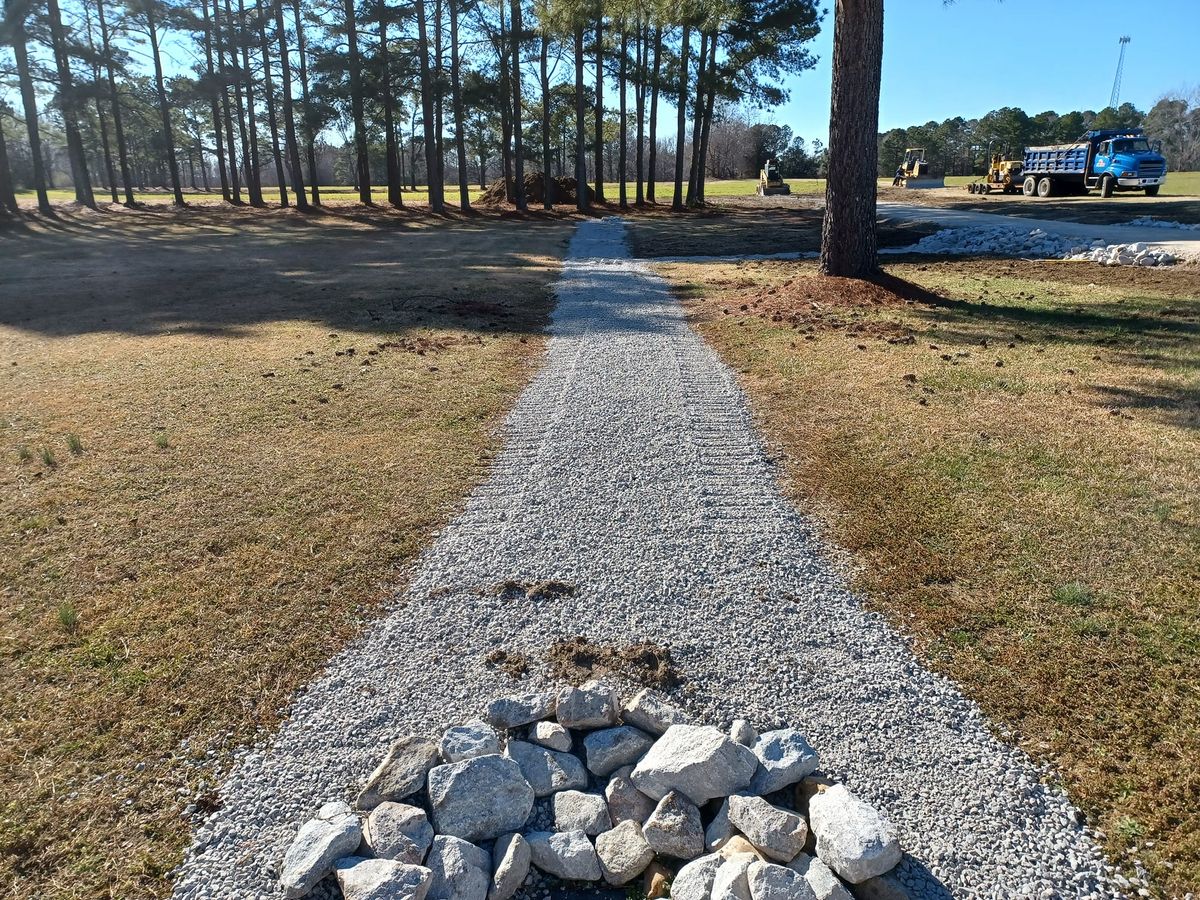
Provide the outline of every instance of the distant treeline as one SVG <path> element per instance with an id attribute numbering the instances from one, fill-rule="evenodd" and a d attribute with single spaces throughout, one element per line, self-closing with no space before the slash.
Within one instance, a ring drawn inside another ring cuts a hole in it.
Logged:
<path id="1" fill-rule="evenodd" d="M 1028 146 L 1073 142 L 1087 130 L 1143 127 L 1151 140 L 1161 140 L 1171 171 L 1188 171 L 1200 168 L 1200 91 L 1192 91 L 1185 95 L 1163 97 L 1146 113 L 1129 103 L 1099 111 L 1074 111 L 1062 114 L 1051 111 L 1030 115 L 1020 108 L 1006 107 L 994 110 L 977 119 L 952 118 L 944 121 L 893 129 L 880 134 L 879 177 L 891 176 L 907 148 L 924 148 L 933 173 L 937 175 L 964 175 L 981 173 L 991 153 L 1001 152 L 1007 157 L 1018 155 Z"/>

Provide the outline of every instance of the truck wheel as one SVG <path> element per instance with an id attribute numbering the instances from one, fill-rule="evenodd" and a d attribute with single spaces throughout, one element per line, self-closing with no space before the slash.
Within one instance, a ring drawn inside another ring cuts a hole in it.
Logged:
<path id="1" fill-rule="evenodd" d="M 1100 192 L 1102 198 L 1111 198 L 1113 193 L 1113 179 L 1109 176 L 1106 175 L 1101 179 Z"/>
<path id="2" fill-rule="evenodd" d="M 1022 193 L 1027 197 L 1033 197 L 1036 191 L 1037 181 L 1033 176 L 1027 176 L 1024 180 L 1022 188 Z"/>
<path id="3" fill-rule="evenodd" d="M 1037 195 L 1041 198 L 1046 198 L 1052 196 L 1053 192 L 1053 182 L 1047 177 L 1042 177 L 1037 183 Z"/>
<path id="4" fill-rule="evenodd" d="M 1145 195 L 1150 197 L 1159 195 L 1160 185 L 1155 185 L 1153 186 L 1149 186 L 1145 188 Z"/>
<path id="5" fill-rule="evenodd" d="M 976 194 L 976 184 L 973 182 L 968 184 L 967 189 L 970 194 Z"/>

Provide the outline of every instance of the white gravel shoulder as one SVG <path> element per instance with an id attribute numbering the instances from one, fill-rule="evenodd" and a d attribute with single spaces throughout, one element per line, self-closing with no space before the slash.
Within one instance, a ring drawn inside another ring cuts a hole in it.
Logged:
<path id="1" fill-rule="evenodd" d="M 501 646 L 539 659 L 552 640 L 579 634 L 614 644 L 650 639 L 671 646 L 688 683 L 676 698 L 694 713 L 720 726 L 743 715 L 760 729 L 792 724 L 805 729 L 828 771 L 891 816 L 909 853 L 899 872 L 917 896 L 932 898 L 1061 898 L 1121 896 L 1108 882 L 1111 870 L 1061 794 L 1044 786 L 1028 758 L 993 737 L 978 708 L 916 661 L 907 644 L 853 595 L 808 521 L 789 505 L 757 436 L 734 375 L 685 323 L 681 307 L 647 261 L 630 260 L 620 219 L 581 224 L 562 272 L 546 362 L 509 415 L 506 447 L 460 517 L 444 531 L 424 557 L 395 609 L 331 662 L 326 673 L 302 694 L 271 744 L 242 756 L 221 788 L 222 807 L 199 828 L 177 879 L 175 898 L 275 898 L 279 860 L 299 825 L 326 799 L 351 799 L 390 741 L 405 732 L 439 736 L 444 728 L 477 715 L 487 699 L 548 683 L 537 668 L 519 684 L 483 664 L 486 653 Z M 531 602 L 496 598 L 487 587 L 507 579 L 557 578 L 579 586 L 577 595 Z"/>

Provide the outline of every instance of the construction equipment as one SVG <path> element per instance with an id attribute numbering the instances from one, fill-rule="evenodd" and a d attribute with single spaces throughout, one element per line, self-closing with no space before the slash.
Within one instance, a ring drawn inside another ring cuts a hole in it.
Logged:
<path id="1" fill-rule="evenodd" d="M 996 191 L 1008 194 L 1021 193 L 1023 184 L 1023 159 L 1005 159 L 1003 154 L 998 152 L 992 154 L 988 168 L 982 180 L 967 184 L 968 192 L 974 194 L 986 194 Z"/>
<path id="2" fill-rule="evenodd" d="M 790 195 L 790 185 L 783 181 L 782 177 L 772 160 L 767 160 L 765 167 L 760 170 L 760 177 L 757 192 L 758 196 Z"/>
<path id="3" fill-rule="evenodd" d="M 1023 193 L 1027 196 L 1049 197 L 1058 195 L 1081 194 L 1099 188 L 1102 197 L 1111 197 L 1114 192 L 1142 190 L 1148 197 L 1157 195 L 1166 178 L 1167 160 L 1161 155 L 1161 142 L 1150 143 L 1141 128 L 1093 130 L 1084 133 L 1076 143 L 1025 148 L 1023 164 Z"/>
<path id="4" fill-rule="evenodd" d="M 922 148 L 907 148 L 903 160 L 897 171 L 893 184 L 912 189 L 945 187 L 944 177 L 935 178 L 930 173 L 930 166 L 925 157 L 926 151 Z"/>

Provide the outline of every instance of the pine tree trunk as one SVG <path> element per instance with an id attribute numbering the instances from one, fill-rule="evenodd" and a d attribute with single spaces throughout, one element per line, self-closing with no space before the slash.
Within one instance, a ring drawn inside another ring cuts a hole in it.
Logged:
<path id="1" fill-rule="evenodd" d="M 714 112 L 715 102 L 716 55 L 717 49 L 717 35 L 715 31 L 711 38 L 709 48 L 710 53 L 708 70 L 710 81 L 710 88 L 707 93 L 706 97 L 700 145 L 696 197 L 698 203 L 705 204 L 706 164 L 711 124 Z"/>
<path id="2" fill-rule="evenodd" d="M 680 79 L 676 97 L 677 107 L 677 117 L 674 189 L 672 209 L 681 212 L 684 208 L 683 180 L 686 131 L 687 98 L 688 92 L 690 25 L 685 23 L 682 30 L 680 61 Z"/>
<path id="3" fill-rule="evenodd" d="M 459 204 L 461 212 L 469 212 L 471 208 L 469 194 L 469 179 L 467 169 L 467 155 L 465 135 L 466 121 L 461 84 L 461 61 L 459 45 L 459 22 L 460 12 L 457 0 L 449 0 L 450 35 L 451 39 L 451 59 L 450 64 L 452 103 L 455 125 L 455 149 L 458 172 Z"/>
<path id="4" fill-rule="evenodd" d="M 0 125 L 0 212 L 6 211 L 12 215 L 16 215 L 19 209 L 15 193 L 14 182 L 12 177 L 6 143 L 4 138 L 2 125 Z"/>
<path id="5" fill-rule="evenodd" d="M 604 58 L 603 3 L 598 3 L 595 26 L 596 90 L 594 150 L 595 180 L 595 196 L 598 203 L 605 203 L 603 161 L 604 141 Z"/>
<path id="6" fill-rule="evenodd" d="M 284 118 L 285 144 L 292 189 L 298 210 L 306 211 L 310 208 L 304 187 L 301 161 L 299 152 L 292 91 L 292 79 L 283 8 L 283 0 L 274 0 L 274 8 L 280 59 L 281 85 Z"/>
<path id="7" fill-rule="evenodd" d="M 542 158 L 543 180 L 543 206 L 545 210 L 552 210 L 555 200 L 555 184 L 551 170 L 551 152 L 550 131 L 551 125 L 550 102 L 550 90 L 548 68 L 548 58 L 549 40 L 544 30 L 540 42 L 540 69 L 539 73 L 542 98 Z"/>
<path id="8" fill-rule="evenodd" d="M 78 124 L 78 109 L 58 0 L 48 0 L 47 6 L 52 42 L 58 77 L 59 96 L 61 101 L 68 152 L 76 201 L 95 210 L 96 205 L 86 161 L 86 156 Z"/>
<path id="9" fill-rule="evenodd" d="M 365 119 L 365 106 L 361 72 L 361 59 L 359 50 L 355 17 L 354 0 L 344 0 L 344 20 L 348 49 L 348 63 L 350 72 L 351 100 L 356 158 L 355 168 L 360 202 L 367 205 L 372 204 L 371 177 Z"/>
<path id="10" fill-rule="evenodd" d="M 395 208 L 403 208 L 402 185 L 400 177 L 394 118 L 394 103 L 388 42 L 389 42 L 387 17 L 389 10 L 385 3 L 380 3 L 378 7 L 379 43 L 379 53 L 382 82 L 381 89 L 384 118 L 387 192 L 389 204 Z"/>
<path id="11" fill-rule="evenodd" d="M 657 26 L 654 32 L 654 59 L 651 77 L 651 99 L 649 123 L 646 198 L 649 203 L 656 203 L 655 191 L 657 175 L 657 119 L 661 66 L 662 27 Z"/>
<path id="12" fill-rule="evenodd" d="M 706 79 L 709 35 L 703 31 L 697 66 L 697 83 L 693 114 L 693 126 L 686 203 L 689 207 L 697 201 L 697 190 L 700 136 L 705 94 L 707 87 Z"/>
<path id="13" fill-rule="evenodd" d="M 255 0 L 255 11 L 258 22 L 258 28 L 260 40 L 260 53 L 262 58 L 265 102 L 268 116 L 268 125 L 271 135 L 271 144 L 277 179 L 281 207 L 289 206 L 282 152 L 279 143 L 279 133 L 273 81 L 271 73 L 271 55 L 267 32 L 267 18 L 261 0 Z"/>
<path id="14" fill-rule="evenodd" d="M 430 207 L 433 212 L 440 213 L 444 211 L 444 204 L 434 182 L 437 175 L 434 161 L 436 150 L 434 134 L 434 117 L 433 88 L 429 60 L 429 44 L 425 5 L 425 0 L 416 0 L 418 27 L 418 46 L 420 73 L 420 86 L 426 165 Z"/>
<path id="15" fill-rule="evenodd" d="M 587 177 L 585 153 L 586 141 L 586 111 L 583 76 L 584 72 L 584 35 L 582 22 L 576 26 L 574 38 L 575 88 L 576 112 L 576 134 L 575 163 L 577 202 L 577 208 L 581 211 L 590 211 L 590 203 L 587 194 Z"/>
<path id="16" fill-rule="evenodd" d="M 433 55 L 434 119 L 434 132 L 436 171 L 437 172 L 436 187 L 440 202 L 444 208 L 445 196 L 445 156 L 443 140 L 444 128 L 444 102 L 443 45 L 443 0 L 435 0 L 434 6 Z"/>
<path id="17" fill-rule="evenodd" d="M 217 58 L 217 69 L 221 84 L 220 100 L 229 157 L 229 171 L 231 202 L 236 205 L 242 205 L 239 170 L 233 127 L 233 112 L 229 94 L 231 79 L 226 70 L 224 48 L 226 37 L 222 30 L 219 0 L 213 0 L 214 47 Z"/>
<path id="18" fill-rule="evenodd" d="M 511 0 L 512 83 L 512 113 L 514 149 L 514 201 L 517 209 L 523 211 L 527 209 L 524 181 L 524 157 L 522 127 L 522 90 L 520 68 L 520 52 L 522 25 L 521 0 Z"/>
<path id="19" fill-rule="evenodd" d="M 628 209 L 626 168 L 627 164 L 627 142 L 628 136 L 626 95 L 627 87 L 627 64 L 628 36 L 624 21 L 622 22 L 620 35 L 619 86 L 619 138 L 618 159 L 619 205 L 621 209 Z"/>
<path id="20" fill-rule="evenodd" d="M 511 84 L 509 43 L 510 39 L 508 28 L 506 24 L 507 4 L 502 0 L 499 4 L 499 21 L 498 42 L 494 48 L 499 61 L 499 82 L 502 87 L 500 112 L 501 120 L 501 164 L 505 190 L 505 200 L 509 203 L 515 203 L 513 163 L 511 148 L 512 139 Z"/>
<path id="21" fill-rule="evenodd" d="M 181 207 L 185 205 L 183 196 L 173 130 L 171 120 L 171 110 L 166 90 L 158 38 L 158 28 L 154 8 L 155 0 L 148 0 L 145 6 L 146 20 L 154 69 L 154 80 L 159 109 L 163 138 L 166 150 L 169 174 L 175 205 Z"/>
<path id="22" fill-rule="evenodd" d="M 248 190 L 250 195 L 251 204 L 255 206 L 264 206 L 261 177 L 262 165 L 258 137 L 253 72 L 251 66 L 244 0 L 238 0 L 239 11 L 238 24 L 238 35 L 242 54 L 243 78 L 245 86 L 248 136 L 250 143 L 250 170 L 247 175 Z"/>
<path id="23" fill-rule="evenodd" d="M 645 23 L 639 18 L 636 25 L 637 35 L 635 45 L 636 64 L 635 69 L 635 99 L 636 135 L 635 166 L 636 170 L 635 205 L 640 208 L 644 205 L 644 126 L 645 104 L 646 66 L 647 45 Z"/>
<path id="24" fill-rule="evenodd" d="M 297 41 L 302 93 L 302 101 L 307 109 L 310 97 L 307 64 L 307 44 L 302 18 L 300 0 L 293 0 L 293 10 Z M 312 204 L 319 207 L 321 203 L 315 143 L 316 139 L 315 130 L 306 117 L 304 129 Z"/>
<path id="25" fill-rule="evenodd" d="M 829 142 L 829 165 L 820 264 L 822 274 L 864 278 L 878 270 L 876 226 L 876 176 L 878 149 L 878 116 L 883 39 L 883 0 L 836 0 Z"/>
<path id="26" fill-rule="evenodd" d="M 251 204 L 255 203 L 254 173 L 251 161 L 250 147 L 245 118 L 245 110 L 241 87 L 241 78 L 237 52 L 237 41 L 230 0 L 225 0 L 226 32 L 226 50 L 232 78 L 233 95 L 235 102 L 234 112 L 241 146 L 241 160 L 242 172 Z"/>
<path id="27" fill-rule="evenodd" d="M 101 34 L 102 48 L 104 56 L 110 103 L 112 112 L 117 155 L 125 198 L 124 205 L 131 208 L 135 206 L 133 187 L 119 94 L 112 59 L 112 50 L 110 44 L 110 37 L 105 16 L 104 0 L 97 0 L 97 11 Z"/>
<path id="28" fill-rule="evenodd" d="M 30 151 L 33 182 L 38 201 L 39 212 L 52 215 L 52 208 L 49 202 L 38 125 L 36 98 L 28 57 L 23 14 L 12 15 L 13 0 L 6 2 L 6 12 L 12 16 L 12 46 L 16 63 L 21 97 Z"/>
<path id="29" fill-rule="evenodd" d="M 208 0 L 201 0 L 204 30 L 204 47 L 208 79 L 213 92 L 210 98 L 210 110 L 213 124 L 214 140 L 223 199 L 226 203 L 231 201 L 222 130 L 220 108 L 216 92 L 217 76 L 213 63 L 213 28 L 208 9 Z M 114 107 L 116 103 L 116 92 L 111 65 L 109 71 L 110 84 L 113 95 Z M 104 19 L 101 11 L 100 19 L 102 27 L 102 35 L 105 39 L 107 56 L 107 37 L 104 27 Z M 103 0 L 98 0 L 98 9 L 103 10 Z M 125 163 L 123 159 L 123 177 L 127 177 L 124 172 Z M 118 144 L 122 143 L 118 132 Z"/>

